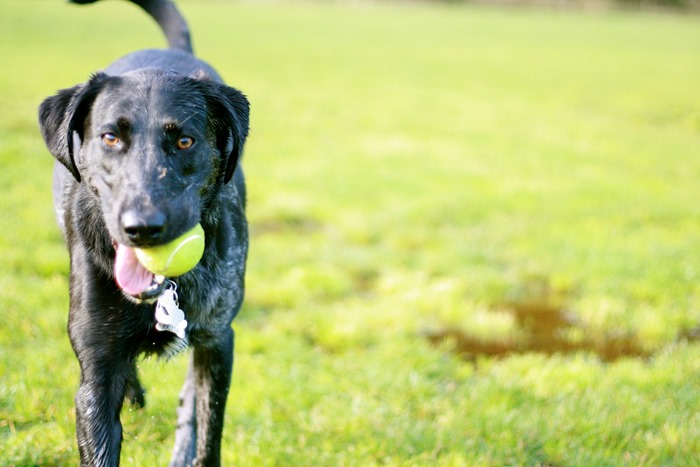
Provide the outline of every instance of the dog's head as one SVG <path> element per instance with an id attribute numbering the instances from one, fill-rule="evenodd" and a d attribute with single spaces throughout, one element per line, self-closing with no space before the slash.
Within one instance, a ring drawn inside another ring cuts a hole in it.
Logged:
<path id="1" fill-rule="evenodd" d="M 247 137 L 249 108 L 248 100 L 237 90 L 199 76 L 190 77 L 159 69 L 144 69 L 118 76 L 97 73 L 88 82 L 60 92 L 41 103 L 39 119 L 42 134 L 50 151 L 98 201 L 109 234 L 117 246 L 116 264 L 120 262 L 120 249 L 124 246 L 121 260 L 133 263 L 131 248 L 166 244 L 199 223 L 208 203 L 232 177 Z M 144 282 L 129 279 L 122 270 L 123 282 L 122 289 L 135 296 Z"/>

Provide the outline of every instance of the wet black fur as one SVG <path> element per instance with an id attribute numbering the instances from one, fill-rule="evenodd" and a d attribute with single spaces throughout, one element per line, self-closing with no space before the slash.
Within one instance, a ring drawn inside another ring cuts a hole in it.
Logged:
<path id="1" fill-rule="evenodd" d="M 156 18 L 168 37 L 172 49 L 138 51 L 119 60 L 89 80 L 46 99 L 39 110 L 40 127 L 47 146 L 56 159 L 54 171 L 54 204 L 70 255 L 70 310 L 68 330 L 82 372 L 76 399 L 77 436 L 82 465 L 118 465 L 122 438 L 120 412 L 125 398 L 143 406 L 145 394 L 137 378 L 135 360 L 142 354 L 168 355 L 189 345 L 193 350 L 187 378 L 181 393 L 175 444 L 171 465 L 219 465 L 224 412 L 233 366 L 233 334 L 231 323 L 242 303 L 248 240 L 243 172 L 238 164 L 248 132 L 248 100 L 238 91 L 223 84 L 213 68 L 192 56 L 187 27 L 169 0 L 132 0 Z M 192 228 L 201 222 L 206 234 L 205 254 L 195 269 L 176 279 L 180 301 L 188 322 L 186 342 L 154 328 L 154 304 L 140 303 L 117 288 L 114 276 L 115 241 L 132 247 L 166 243 Z M 133 239 L 124 231 L 123 216 L 126 211 L 146 220 L 156 214 L 166 216 L 165 228 L 158 238 Z M 114 133 L 121 141 L 119 148 L 111 148 L 101 140 L 104 133 Z M 180 136 L 194 137 L 195 145 L 183 151 L 174 145 Z"/>

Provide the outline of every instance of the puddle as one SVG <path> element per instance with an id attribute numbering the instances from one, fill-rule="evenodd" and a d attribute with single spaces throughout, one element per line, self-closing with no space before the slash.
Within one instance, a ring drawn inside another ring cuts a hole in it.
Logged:
<path id="1" fill-rule="evenodd" d="M 503 357 L 514 354 L 533 352 L 549 354 L 565 354 L 577 352 L 586 352 L 595 353 L 603 362 L 611 362 L 628 357 L 647 358 L 653 354 L 644 348 L 635 336 L 614 336 L 594 337 L 572 313 L 543 301 L 509 302 L 493 308 L 511 313 L 524 337 L 516 340 L 499 340 L 487 341 L 470 336 L 463 329 L 448 327 L 427 331 L 423 334 L 434 345 L 449 341 L 453 346 L 453 351 L 467 360 L 474 361 L 480 356 Z M 700 328 L 681 334 L 678 340 L 696 341 L 700 339 Z M 572 330 L 583 338 L 573 341 L 565 336 L 572 334 Z"/>

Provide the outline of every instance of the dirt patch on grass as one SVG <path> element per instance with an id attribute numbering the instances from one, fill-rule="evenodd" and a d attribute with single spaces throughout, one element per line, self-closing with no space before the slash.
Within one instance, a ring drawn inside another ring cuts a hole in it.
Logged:
<path id="1" fill-rule="evenodd" d="M 321 230 L 323 227 L 322 223 L 315 219 L 292 215 L 288 215 L 272 219 L 268 219 L 250 223 L 250 227 L 251 235 L 259 235 L 285 233 L 309 233 Z"/>
<path id="2" fill-rule="evenodd" d="M 511 314 L 520 332 L 518 339 L 487 340 L 473 336 L 463 329 L 448 326 L 425 331 L 424 336 L 435 345 L 448 343 L 452 350 L 467 360 L 476 362 L 479 356 L 498 357 L 532 352 L 548 354 L 568 354 L 578 352 L 587 352 L 595 354 L 604 362 L 613 362 L 622 358 L 648 358 L 653 355 L 635 335 L 597 335 L 587 328 L 575 315 L 558 305 L 554 305 L 545 293 L 542 297 L 530 300 L 510 301 L 495 305 L 492 309 Z M 680 334 L 677 341 L 700 341 L 700 327 Z"/>

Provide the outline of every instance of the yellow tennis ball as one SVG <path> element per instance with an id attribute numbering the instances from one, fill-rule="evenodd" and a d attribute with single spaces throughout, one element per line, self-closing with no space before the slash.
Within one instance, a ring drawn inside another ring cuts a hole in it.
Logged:
<path id="1" fill-rule="evenodd" d="M 189 271 L 195 267 L 202 257 L 205 245 L 205 235 L 203 229 L 199 223 L 194 228 L 171 242 L 167 244 L 150 248 L 136 248 L 135 251 L 137 257 L 142 266 L 152 273 L 169 277 L 179 276 Z"/>

